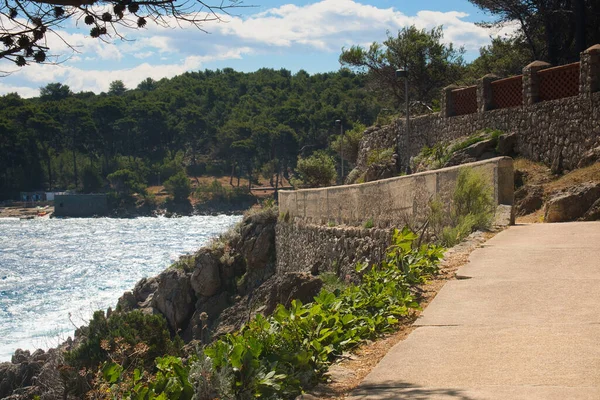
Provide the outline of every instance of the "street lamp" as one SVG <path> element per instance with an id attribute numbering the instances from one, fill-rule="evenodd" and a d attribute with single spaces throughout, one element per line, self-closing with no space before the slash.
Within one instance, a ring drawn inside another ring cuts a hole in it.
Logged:
<path id="1" fill-rule="evenodd" d="M 406 141 L 406 153 L 408 153 L 404 156 L 408 158 L 409 134 L 409 124 L 410 118 L 409 114 L 408 79 L 408 71 L 405 67 L 405 69 L 397 69 L 395 73 L 396 79 L 403 78 L 405 83 L 405 95 L 406 117 L 405 131 Z M 397 139 L 397 148 L 398 156 L 400 156 L 400 149 L 399 136 Z M 409 168 L 408 161 L 407 163 L 407 169 Z"/>
<path id="2" fill-rule="evenodd" d="M 336 120 L 335 122 L 335 126 L 340 128 L 341 142 L 340 152 L 341 162 L 341 179 L 342 185 L 344 182 L 344 135 L 342 121 L 340 120 Z"/>

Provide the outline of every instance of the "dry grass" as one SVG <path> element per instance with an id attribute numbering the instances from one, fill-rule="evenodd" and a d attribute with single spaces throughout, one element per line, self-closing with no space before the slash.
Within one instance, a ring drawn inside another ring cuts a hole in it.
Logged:
<path id="1" fill-rule="evenodd" d="M 545 185 L 544 184 L 545 193 L 549 194 L 557 192 L 569 187 L 575 186 L 587 182 L 591 182 L 600 183 L 600 162 L 588 167 L 574 170 Z"/>
<path id="2" fill-rule="evenodd" d="M 526 185 L 542 185 L 544 192 L 544 196 L 546 199 L 557 193 L 574 186 L 580 185 L 587 182 L 591 182 L 600 183 L 600 162 L 585 168 L 577 169 L 560 176 L 553 175 L 549 168 L 540 163 L 521 158 L 517 158 L 514 162 L 514 169 L 522 171 L 526 173 L 525 182 Z M 539 223 L 543 222 L 544 211 L 543 208 L 528 215 L 522 216 L 517 218 L 517 223 Z"/>

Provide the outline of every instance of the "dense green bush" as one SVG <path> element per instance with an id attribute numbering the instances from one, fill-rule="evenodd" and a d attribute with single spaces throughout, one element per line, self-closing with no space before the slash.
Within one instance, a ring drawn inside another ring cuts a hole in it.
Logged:
<path id="1" fill-rule="evenodd" d="M 337 178 L 337 174 L 334 159 L 323 151 L 318 151 L 306 158 L 299 157 L 296 170 L 299 174 L 299 178 L 293 181 L 294 186 L 313 187 L 327 186 L 332 184 Z"/>
<path id="2" fill-rule="evenodd" d="M 367 161 L 367 165 L 386 163 L 390 162 L 394 153 L 394 148 L 385 148 L 383 149 L 375 149 L 371 150 L 368 154 Z"/>
<path id="3" fill-rule="evenodd" d="M 164 182 L 164 186 L 167 191 L 173 198 L 174 202 L 182 202 L 187 200 L 190 195 L 192 190 L 189 178 L 187 176 L 182 170 L 176 174 L 172 176 L 166 181 Z"/>
<path id="4" fill-rule="evenodd" d="M 135 193 L 142 194 L 146 194 L 146 186 L 140 176 L 136 173 L 127 169 L 116 170 L 114 173 L 108 175 L 107 178 L 115 192 L 120 196 L 130 196 Z"/>
<path id="5" fill-rule="evenodd" d="M 258 398 L 267 399 L 291 398 L 320 381 L 334 358 L 355 347 L 363 341 L 394 330 L 400 320 L 419 306 L 410 289 L 411 286 L 423 283 L 438 270 L 438 263 L 442 255 L 442 248 L 431 245 L 413 248 L 417 235 L 406 229 L 393 233 L 393 244 L 388 250 L 385 261 L 377 266 L 357 265 L 357 271 L 362 277 L 362 283 L 333 291 L 322 290 L 312 303 L 304 305 L 294 300 L 289 308 L 279 305 L 273 315 L 267 318 L 259 315 L 238 333 L 227 335 L 206 348 L 198 361 L 192 368 L 195 372 L 190 379 L 196 389 L 197 399 L 208 399 L 215 395 L 225 398 L 248 399 Z"/>
<path id="6" fill-rule="evenodd" d="M 96 311 L 88 326 L 80 328 L 79 335 L 85 338 L 80 345 L 66 355 L 66 359 L 69 365 L 78 368 L 95 366 L 102 362 L 107 360 L 107 351 L 104 347 L 114 347 L 118 338 L 119 343 L 124 343 L 132 347 L 139 343 L 147 344 L 148 348 L 142 361 L 142 365 L 153 366 L 155 357 L 167 355 L 179 355 L 182 343 L 178 336 L 172 340 L 163 315 L 146 315 L 139 311 L 134 311 L 126 313 L 114 312 L 107 318 L 103 311 Z"/>

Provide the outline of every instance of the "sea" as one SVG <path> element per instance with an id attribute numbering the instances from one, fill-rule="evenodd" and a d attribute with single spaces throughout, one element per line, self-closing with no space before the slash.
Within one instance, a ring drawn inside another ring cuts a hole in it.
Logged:
<path id="1" fill-rule="evenodd" d="M 157 275 L 182 255 L 193 252 L 238 222 L 241 216 L 197 216 L 176 218 L 144 217 L 129 219 L 99 218 L 56 219 L 42 218 L 27 220 L 12 218 L 0 219 L 0 361 L 8 361 L 17 348 L 31 351 L 55 347 L 72 335 L 77 327 L 87 324 L 94 311 L 114 307 L 124 291 L 131 290 L 140 278 Z"/>

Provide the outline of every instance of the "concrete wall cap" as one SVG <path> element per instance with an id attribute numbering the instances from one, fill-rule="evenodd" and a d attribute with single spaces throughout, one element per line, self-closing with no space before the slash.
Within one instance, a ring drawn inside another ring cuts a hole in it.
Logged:
<path id="1" fill-rule="evenodd" d="M 460 88 L 460 87 L 454 84 L 452 84 L 447 86 L 442 90 L 446 91 L 453 90 Z"/>
<path id="2" fill-rule="evenodd" d="M 584 49 L 584 53 L 596 53 L 600 52 L 600 44 L 596 44 L 590 47 L 585 50 Z"/>
<path id="3" fill-rule="evenodd" d="M 537 60 L 532 62 L 523 68 L 525 69 L 523 70 L 530 69 L 540 67 L 549 67 L 553 66 L 549 63 L 543 61 Z"/>

